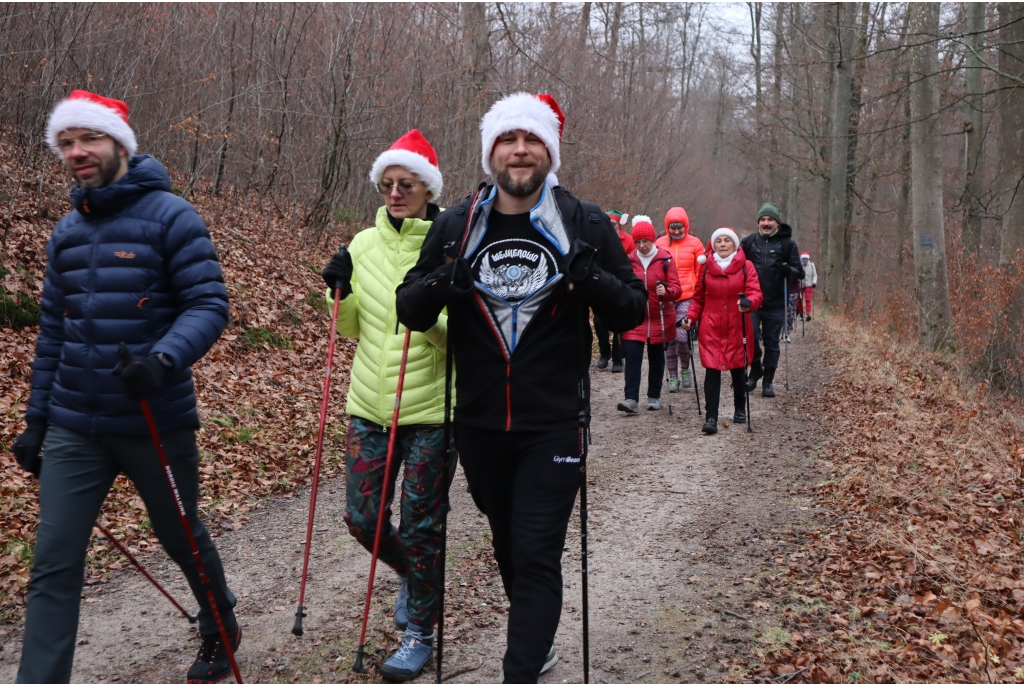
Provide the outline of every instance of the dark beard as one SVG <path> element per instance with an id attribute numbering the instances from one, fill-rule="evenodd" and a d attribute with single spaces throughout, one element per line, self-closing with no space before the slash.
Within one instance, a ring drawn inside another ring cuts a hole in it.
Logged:
<path id="1" fill-rule="evenodd" d="M 542 167 L 537 167 L 534 172 L 528 180 L 521 184 L 517 184 L 512 178 L 507 168 L 500 171 L 495 175 L 495 180 L 499 187 L 513 197 L 523 198 L 528 197 L 538 190 L 545 181 L 550 169 L 550 165 L 546 165 Z"/>
<path id="2" fill-rule="evenodd" d="M 76 177 L 76 181 L 84 188 L 101 188 L 111 185 L 115 180 L 120 170 L 120 159 L 119 148 L 115 145 L 114 151 L 115 153 L 112 157 L 105 159 L 99 158 L 99 172 L 95 178 L 88 183 L 84 183 Z"/>

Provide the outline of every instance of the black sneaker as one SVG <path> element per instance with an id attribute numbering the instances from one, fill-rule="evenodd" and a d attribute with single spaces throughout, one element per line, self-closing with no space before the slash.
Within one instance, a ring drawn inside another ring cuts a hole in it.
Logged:
<path id="1" fill-rule="evenodd" d="M 609 364 L 609 359 L 604 357 L 599 357 L 597 364 L 597 368 L 602 370 L 607 368 Z"/>
<path id="2" fill-rule="evenodd" d="M 187 672 L 187 683 L 217 683 L 232 675 L 231 661 L 228 656 L 228 652 L 224 647 L 219 631 L 215 634 L 203 636 L 203 641 L 196 659 Z M 228 631 L 228 637 L 231 642 L 231 653 L 236 653 L 241 640 L 241 626 L 234 631 Z"/>
<path id="3" fill-rule="evenodd" d="M 737 411 L 733 417 L 733 423 L 737 424 L 741 424 L 746 423 L 746 416 L 745 411 Z"/>
<path id="4" fill-rule="evenodd" d="M 708 417 L 702 429 L 705 434 L 710 435 L 716 434 L 718 432 L 717 425 L 717 418 L 713 417 Z"/>
<path id="5" fill-rule="evenodd" d="M 621 362 L 613 362 L 611 371 L 614 373 L 623 373 L 623 366 Z"/>
<path id="6" fill-rule="evenodd" d="M 766 397 L 771 398 L 776 396 L 773 386 L 773 383 L 765 382 L 762 386 L 762 397 Z"/>
<path id="7" fill-rule="evenodd" d="M 751 373 L 748 377 L 746 385 L 746 391 L 751 392 L 755 390 L 757 386 L 757 384 L 761 377 L 761 374 L 757 374 Z"/>

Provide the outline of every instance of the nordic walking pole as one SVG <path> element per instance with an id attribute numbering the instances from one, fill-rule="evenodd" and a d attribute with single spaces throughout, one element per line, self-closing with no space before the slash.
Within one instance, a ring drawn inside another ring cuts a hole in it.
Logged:
<path id="1" fill-rule="evenodd" d="M 179 517 L 185 532 L 198 575 L 230 662 L 237 683 L 242 684 L 242 680 L 231 644 L 218 607 L 215 600 L 209 579 L 204 566 L 175 480 L 161 441 L 148 401 L 142 398 L 140 404 L 170 489 L 178 509 Z M 118 353 L 125 367 L 132 362 L 132 358 L 124 342 L 119 345 Z"/>
<path id="2" fill-rule="evenodd" d="M 383 524 L 387 492 L 390 482 L 391 464 L 397 437 L 399 413 L 411 334 L 411 330 L 407 328 L 404 340 L 401 362 L 396 390 L 395 404 L 391 423 L 382 484 L 381 500 L 379 508 L 372 552 L 359 644 L 353 670 L 359 673 L 368 673 L 363 664 L 365 641 L 371 598 Z"/>
<path id="3" fill-rule="evenodd" d="M 444 466 L 445 482 L 442 494 L 441 519 L 441 540 L 440 561 L 441 565 L 438 592 L 439 597 L 436 664 L 436 683 L 440 684 L 443 680 L 444 602 L 445 602 L 447 513 L 449 508 L 449 492 L 455 468 L 455 463 L 449 464 L 447 460 L 453 458 L 453 452 L 450 448 L 451 442 L 451 412 L 452 390 L 453 352 L 450 341 L 446 350 L 446 367 L 445 400 L 443 432 L 444 452 L 446 459 Z"/>
<path id="4" fill-rule="evenodd" d="M 112 543 L 114 547 L 124 555 L 128 560 L 159 592 L 163 594 L 180 613 L 191 623 L 196 623 L 198 620 L 198 614 L 189 614 L 160 584 L 157 580 L 150 575 L 136 558 L 115 538 L 113 534 L 97 521 L 94 525 Z"/>
<path id="5" fill-rule="evenodd" d="M 747 433 L 752 432 L 751 423 L 750 396 L 749 387 L 747 383 L 747 375 L 748 361 L 747 346 L 746 323 L 748 318 L 747 313 L 740 312 L 741 317 L 742 341 L 744 356 L 744 386 L 746 410 Z M 740 292 L 738 297 L 742 300 L 745 296 L 745 292 Z"/>
<path id="6" fill-rule="evenodd" d="M 698 411 L 698 415 L 702 416 L 696 370 L 695 360 L 693 354 L 693 349 L 692 342 L 690 339 L 689 331 L 685 331 L 690 354 L 690 360 L 692 371 L 694 388 Z"/>
<path id="7" fill-rule="evenodd" d="M 804 315 L 801 317 L 802 327 L 802 336 L 800 337 L 805 337 L 806 332 L 806 328 L 807 306 L 805 294 L 802 287 L 799 295 L 801 304 L 801 309 Z"/>
<path id="8" fill-rule="evenodd" d="M 581 478 L 580 501 L 581 533 L 581 567 L 583 626 L 583 655 L 584 683 L 589 683 L 589 615 L 587 525 L 588 512 L 587 507 L 587 475 L 586 462 L 588 451 L 586 435 L 586 428 L 581 425 L 580 430 Z M 584 383 L 581 378 L 580 383 Z"/>
<path id="9" fill-rule="evenodd" d="M 663 358 L 663 367 L 664 365 L 663 377 L 667 372 L 667 349 L 668 343 L 665 332 L 664 315 L 664 302 L 661 296 L 659 294 L 659 318 L 662 336 Z M 672 409 L 670 399 L 668 402 L 669 415 L 672 416 Z M 656 281 L 657 284 L 667 288 L 667 285 L 660 281 Z"/>
<path id="10" fill-rule="evenodd" d="M 292 629 L 293 635 L 300 636 L 304 634 L 303 619 L 306 615 L 304 611 L 304 597 L 306 586 L 313 528 L 323 447 L 333 363 L 333 355 L 335 347 L 337 320 L 341 298 L 341 288 L 336 287 L 334 291 L 334 301 L 327 354 L 326 372 L 324 381 L 318 433 L 313 471 L 309 510 L 299 597 L 295 623 Z"/>
<path id="11" fill-rule="evenodd" d="M 788 278 L 784 282 L 784 299 L 785 303 L 784 320 L 784 334 L 786 337 L 786 342 L 785 363 L 786 367 L 785 372 L 785 382 L 784 386 L 786 390 L 789 390 L 789 380 L 788 369 L 789 371 L 788 358 L 789 343 L 788 336 L 788 309 L 789 305 L 788 294 Z"/>

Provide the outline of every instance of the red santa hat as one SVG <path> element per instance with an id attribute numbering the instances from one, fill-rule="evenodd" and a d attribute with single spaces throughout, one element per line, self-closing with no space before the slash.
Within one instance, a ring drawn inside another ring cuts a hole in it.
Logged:
<path id="1" fill-rule="evenodd" d="M 439 197 L 443 188 L 443 178 L 438 165 L 438 160 L 435 150 L 423 135 L 416 129 L 412 129 L 401 137 L 375 160 L 370 172 L 370 180 L 375 184 L 380 183 L 384 172 L 389 166 L 400 166 L 415 174 L 422 180 L 435 199 Z"/>
<path id="2" fill-rule="evenodd" d="M 645 240 L 656 241 L 656 234 L 652 220 L 647 216 L 639 215 L 633 218 L 632 231 L 632 236 L 634 241 Z"/>
<path id="3" fill-rule="evenodd" d="M 810 256 L 808 252 L 802 252 L 800 256 L 802 260 L 803 259 L 805 258 L 809 260 L 810 260 Z"/>
<path id="4" fill-rule="evenodd" d="M 46 142 L 57 155 L 61 154 L 57 145 L 59 134 L 63 131 L 76 128 L 82 128 L 110 135 L 116 141 L 127 151 L 129 157 L 135 154 L 137 147 L 137 140 L 128 120 L 129 108 L 125 102 L 108 98 L 83 90 L 73 90 L 65 100 L 57 104 L 50 116 L 46 132 Z"/>
<path id="5" fill-rule="evenodd" d="M 551 174 L 553 175 L 560 169 L 560 144 L 565 118 L 558 104 L 553 97 L 547 94 L 534 94 L 519 92 L 508 96 L 496 102 L 481 120 L 482 164 L 484 171 L 493 177 L 493 173 L 490 162 L 491 154 L 498 138 L 505 133 L 516 130 L 524 130 L 537 136 L 545 144 L 551 159 Z M 552 185 L 550 176 L 547 182 Z"/>

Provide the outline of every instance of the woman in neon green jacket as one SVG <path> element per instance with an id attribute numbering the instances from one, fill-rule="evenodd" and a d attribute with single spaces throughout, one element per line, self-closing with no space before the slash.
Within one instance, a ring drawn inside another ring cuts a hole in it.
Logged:
<path id="1" fill-rule="evenodd" d="M 375 225 L 358 233 L 347 248 L 342 247 L 321 274 L 329 286 L 328 302 L 333 308 L 332 289 L 341 288 L 337 330 L 343 336 L 358 339 L 347 400 L 349 424 L 346 454 L 346 521 L 350 532 L 367 550 L 372 550 L 384 478 L 384 466 L 405 333 L 398 325 L 394 292 L 418 258 L 423 241 L 439 208 L 430 201 L 441 195 L 442 179 L 434 149 L 418 130 L 412 129 L 377 158 L 369 175 L 386 202 L 377 212 Z M 438 588 L 441 565 L 441 510 L 443 489 L 447 482 L 443 427 L 447 317 L 442 315 L 431 330 L 411 333 L 394 457 L 405 461 L 400 525 L 397 531 L 390 523 L 390 506 L 394 493 L 394 477 L 389 479 L 379 558 L 397 572 L 401 582 L 394 613 L 395 623 L 407 631 L 401 648 L 382 666 L 381 673 L 390 680 L 405 681 L 416 677 L 432 656 L 433 626 L 438 618 Z"/>

